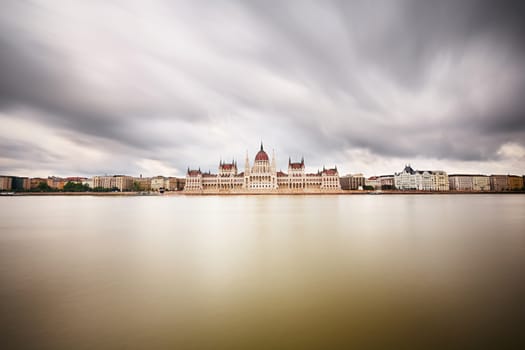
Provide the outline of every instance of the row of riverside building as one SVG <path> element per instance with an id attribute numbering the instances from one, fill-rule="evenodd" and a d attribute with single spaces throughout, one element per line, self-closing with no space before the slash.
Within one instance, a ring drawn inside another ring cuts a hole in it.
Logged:
<path id="1" fill-rule="evenodd" d="M 415 191 L 434 191 L 438 192 L 445 191 L 499 192 L 524 190 L 525 176 L 511 175 L 494 175 L 470 174 L 448 174 L 441 170 L 414 170 L 410 165 L 406 165 L 403 171 L 390 175 L 373 176 L 366 179 L 362 174 L 345 175 L 340 178 L 341 186 L 343 190 L 357 190 L 361 189 L 388 190 Z"/>
<path id="2" fill-rule="evenodd" d="M 444 170 L 414 170 L 410 165 L 406 165 L 403 171 L 390 175 L 373 176 L 366 179 L 362 174 L 352 174 L 344 176 L 339 176 L 337 167 L 319 170 L 315 173 L 306 173 L 304 158 L 297 162 L 293 162 L 289 157 L 287 173 L 276 169 L 276 163 L 275 152 L 273 152 L 271 161 L 262 144 L 256 154 L 252 165 L 246 153 L 244 172 L 238 172 L 237 161 L 227 162 L 219 161 L 218 173 L 204 172 L 199 169 L 187 169 L 185 191 L 197 193 L 250 192 L 260 193 L 273 192 L 335 192 L 347 190 L 361 190 L 365 189 L 411 191 L 430 191 L 434 192 L 453 191 L 494 191 L 498 192 L 507 191 L 523 190 L 523 176 L 509 175 L 478 175 L 460 174 L 448 175 Z"/>
<path id="3" fill-rule="evenodd" d="M 110 190 L 123 192 L 132 191 L 181 191 L 184 189 L 185 179 L 183 178 L 158 176 L 154 177 L 135 177 L 124 175 L 106 175 L 102 176 L 95 176 L 90 178 L 82 177 L 63 177 L 50 176 L 46 178 L 36 177 L 32 178 L 15 176 L 0 176 L 0 191 L 41 191 L 44 185 L 48 189 L 55 191 L 63 191 L 67 183 L 81 184 L 92 190 Z"/>
<path id="4" fill-rule="evenodd" d="M 525 176 L 509 175 L 455 174 L 448 175 L 442 171 L 405 171 L 391 175 L 372 176 L 367 178 L 362 174 L 351 174 L 339 177 L 335 168 L 321 171 L 311 174 L 304 174 L 304 160 L 297 163 L 289 162 L 289 172 L 292 176 L 282 176 L 283 172 L 276 172 L 277 186 L 293 192 L 308 191 L 313 188 L 321 191 L 374 189 L 376 190 L 435 191 L 448 191 L 499 192 L 524 190 Z M 153 191 L 157 192 L 186 190 L 191 192 L 200 191 L 206 192 L 235 190 L 243 188 L 244 173 L 237 174 L 232 176 L 224 176 L 227 168 L 236 168 L 235 163 L 222 163 L 220 167 L 221 176 L 190 170 L 185 178 L 159 176 L 155 177 L 136 177 L 121 175 L 85 177 L 72 177 L 62 178 L 53 176 L 46 178 L 34 178 L 14 176 L 0 176 L 0 191 L 40 191 L 42 182 L 51 189 L 57 191 L 63 191 L 65 186 L 68 182 L 82 184 L 93 190 L 97 189 L 114 190 L 123 192 L 130 191 Z M 258 187 L 255 177 L 252 184 L 254 190 L 264 191 L 266 187 Z M 267 183 L 262 183 L 263 186 L 271 185 L 271 176 Z"/>
<path id="5" fill-rule="evenodd" d="M 306 173 L 304 158 L 294 163 L 289 157 L 287 173 L 277 170 L 275 152 L 273 152 L 271 161 L 262 144 L 251 165 L 247 152 L 243 172 L 238 172 L 237 162 L 219 162 L 218 173 L 204 172 L 199 169 L 188 169 L 185 178 L 157 176 L 153 177 L 134 177 L 125 175 L 95 176 L 91 178 L 81 177 L 71 177 L 63 178 L 52 176 L 45 178 L 34 178 L 14 176 L 0 176 L 0 191 L 60 191 L 67 190 L 67 183 L 80 184 L 84 186 L 81 190 L 106 191 L 159 191 L 183 191 L 193 193 L 201 193 L 248 192 L 253 193 L 294 192 L 310 193 L 321 192 L 338 192 L 348 190 L 385 190 L 442 192 L 447 191 L 468 191 L 479 192 L 488 191 L 499 192 L 524 190 L 524 176 L 510 175 L 448 174 L 441 170 L 414 170 L 410 165 L 406 165 L 403 171 L 389 175 L 374 176 L 366 178 L 361 174 L 339 175 L 337 167 L 323 169 L 313 173 Z"/>

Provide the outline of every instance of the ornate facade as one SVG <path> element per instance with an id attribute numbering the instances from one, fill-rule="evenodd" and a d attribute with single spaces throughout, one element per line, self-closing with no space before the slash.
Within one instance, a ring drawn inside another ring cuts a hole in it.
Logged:
<path id="1" fill-rule="evenodd" d="M 413 170 L 410 165 L 406 165 L 403 171 L 394 175 L 394 180 L 395 188 L 399 190 L 408 190 L 431 191 L 449 191 L 449 180 L 446 172 L 439 170 Z"/>
<path id="2" fill-rule="evenodd" d="M 261 142 L 260 149 L 256 155 L 252 166 L 246 153 L 244 172 L 238 172 L 236 160 L 230 163 L 220 162 L 217 174 L 188 169 L 186 177 L 185 192 L 247 192 L 254 193 L 277 192 L 303 192 L 336 191 L 341 190 L 337 168 L 329 169 L 324 168 L 316 173 L 305 173 L 304 158 L 299 162 L 288 161 L 288 174 L 277 170 L 275 152 L 272 152 L 271 162 Z"/>

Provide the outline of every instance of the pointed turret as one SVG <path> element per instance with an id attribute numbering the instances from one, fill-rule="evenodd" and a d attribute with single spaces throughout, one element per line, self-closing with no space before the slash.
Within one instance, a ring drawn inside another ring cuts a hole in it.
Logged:
<path id="1" fill-rule="evenodd" d="M 276 170 L 276 159 L 275 152 L 272 148 L 272 158 L 271 167 L 273 172 L 277 171 Z"/>
<path id="2" fill-rule="evenodd" d="M 245 176 L 248 175 L 249 175 L 250 171 L 250 166 L 249 162 L 248 151 L 246 151 L 245 164 Z"/>

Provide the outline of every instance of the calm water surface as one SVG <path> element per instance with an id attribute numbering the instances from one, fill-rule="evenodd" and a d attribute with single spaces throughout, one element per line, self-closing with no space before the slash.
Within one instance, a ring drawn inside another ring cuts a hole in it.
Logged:
<path id="1" fill-rule="evenodd" d="M 0 347 L 30 349 L 236 349 L 316 348 L 320 349 L 363 348 L 452 348 L 481 347 L 506 348 L 523 344 L 525 324 L 525 195 L 365 195 L 361 196 L 268 196 L 60 197 L 0 197 Z"/>

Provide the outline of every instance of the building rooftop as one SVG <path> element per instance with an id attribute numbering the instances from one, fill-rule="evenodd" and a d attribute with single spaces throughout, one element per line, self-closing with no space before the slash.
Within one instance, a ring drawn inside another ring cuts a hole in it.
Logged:
<path id="1" fill-rule="evenodd" d="M 262 141 L 261 144 L 259 152 L 256 154 L 255 161 L 269 161 L 269 158 L 266 152 L 264 151 Z"/>

